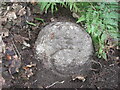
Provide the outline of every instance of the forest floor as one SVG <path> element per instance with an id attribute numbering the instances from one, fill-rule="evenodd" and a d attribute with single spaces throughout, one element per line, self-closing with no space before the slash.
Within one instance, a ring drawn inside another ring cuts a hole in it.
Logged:
<path id="1" fill-rule="evenodd" d="M 108 55 L 109 57 L 107 61 L 103 60 L 104 59 L 99 59 L 95 56 L 93 56 L 94 61 L 96 62 L 92 64 L 93 71 L 92 69 L 87 76 L 85 81 L 83 82 L 79 80 L 70 81 L 71 78 L 66 79 L 62 78 L 58 78 L 58 80 L 53 83 L 54 82 L 49 82 L 52 76 L 52 74 L 42 68 L 42 64 L 36 60 L 35 55 L 35 49 L 34 47 L 37 36 L 41 29 L 42 28 L 46 25 L 52 22 L 61 21 L 77 22 L 75 18 L 73 18 L 72 13 L 68 10 L 64 8 L 59 8 L 59 10 L 52 15 L 51 13 L 42 14 L 41 16 L 39 6 L 28 3 L 6 3 L 1 5 L 1 14 L 2 30 L 6 31 L 5 34 L 8 33 L 10 34 L 3 38 L 3 41 L 6 45 L 5 49 L 5 53 L 3 54 L 2 63 L 2 75 L 5 80 L 5 85 L 3 85 L 3 88 L 7 87 L 12 89 L 15 88 L 44 88 L 42 89 L 49 88 L 74 88 L 74 90 L 78 90 L 75 88 L 92 88 L 95 90 L 99 90 L 103 88 L 107 88 L 115 90 L 118 90 L 120 85 L 120 79 L 119 81 L 120 71 L 120 58 L 119 49 L 115 47 L 113 47 L 109 50 Z M 18 63 L 21 62 L 21 65 L 16 65 L 16 68 L 19 68 L 19 72 L 13 69 L 11 69 L 11 63 L 12 59 L 14 59 L 18 60 Z M 44 21 L 44 23 L 40 21 L 33 19 L 35 18 L 42 18 Z M 35 23 L 37 25 L 29 25 L 31 24 L 26 23 L 26 21 Z M 43 82 L 42 76 L 44 76 L 44 80 L 47 79 L 45 80 L 47 81 Z M 44 86 L 41 86 L 41 83 L 44 83 Z"/>

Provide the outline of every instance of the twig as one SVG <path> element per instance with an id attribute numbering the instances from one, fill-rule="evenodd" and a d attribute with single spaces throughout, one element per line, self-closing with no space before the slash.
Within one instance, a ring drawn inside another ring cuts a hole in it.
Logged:
<path id="1" fill-rule="evenodd" d="M 31 32 L 32 31 L 28 30 L 29 39 L 31 39 Z"/>
<path id="2" fill-rule="evenodd" d="M 14 42 L 14 39 L 12 38 L 13 49 L 14 47 L 16 52 L 15 53 L 17 52 L 16 56 L 17 54 L 21 60 L 21 53 L 20 55 L 19 51 L 16 46 Z M 12 33 L 9 33 L 13 36 L 11 37 L 14 37 Z"/>
<path id="3" fill-rule="evenodd" d="M 53 86 L 58 83 L 64 83 L 64 81 L 58 82 L 60 81 L 57 81 L 52 84 L 48 86 L 45 87 L 48 88 L 49 88 Z"/>
<path id="4" fill-rule="evenodd" d="M 21 56 L 13 40 L 12 39 L 12 43 L 20 59 L 21 59 Z"/>

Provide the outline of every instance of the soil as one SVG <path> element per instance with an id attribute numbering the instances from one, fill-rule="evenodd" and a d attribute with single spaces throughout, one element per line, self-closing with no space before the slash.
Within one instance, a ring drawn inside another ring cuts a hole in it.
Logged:
<path id="1" fill-rule="evenodd" d="M 15 42 L 14 44 L 15 44 L 21 56 L 21 64 L 20 71 L 11 75 L 7 72 L 7 69 L 3 66 L 3 76 L 5 79 L 6 83 L 3 87 L 3 90 L 4 90 L 5 87 L 7 87 L 11 89 L 18 88 L 40 88 L 44 89 L 49 88 L 74 88 L 74 90 L 77 90 L 77 88 L 90 88 L 94 90 L 99 90 L 103 88 L 106 88 L 115 90 L 119 90 L 120 82 L 119 77 L 120 73 L 120 59 L 116 59 L 116 57 L 120 57 L 119 50 L 114 47 L 109 50 L 108 55 L 109 57 L 107 61 L 106 61 L 102 59 L 98 59 L 94 54 L 93 58 L 94 61 L 92 65 L 92 68 L 88 75 L 87 74 L 84 82 L 80 80 L 72 80 L 71 77 L 65 79 L 62 77 L 56 78 L 56 76 L 54 75 L 49 71 L 44 68 L 41 62 L 38 62 L 35 57 L 35 49 L 34 47 L 37 36 L 41 29 L 42 28 L 46 25 L 52 22 L 59 21 L 69 21 L 75 23 L 76 21 L 75 17 L 74 19 L 71 12 L 67 9 L 59 7 L 58 11 L 53 14 L 52 14 L 49 12 L 45 14 L 44 12 L 41 16 L 38 6 L 28 3 L 19 3 L 20 5 L 31 8 L 30 9 L 31 14 L 30 16 L 26 14 L 18 18 L 12 22 L 8 21 L 4 25 L 4 22 L 2 25 L 7 28 L 9 28 L 9 33 L 11 34 L 7 37 L 3 39 L 4 43 L 8 46 L 10 46 L 14 43 L 11 43 L 12 41 L 13 36 L 12 35 L 16 34 L 30 39 L 25 41 L 30 44 L 30 47 L 28 47 L 22 48 L 25 46 L 19 42 Z M 29 65 L 30 65 L 31 62 L 37 65 L 32 67 L 31 68 L 33 75 L 29 76 L 31 77 L 24 76 L 25 72 L 25 69 L 23 69 L 24 66 Z M 24 20 L 28 20 L 37 24 L 37 27 L 30 25 L 26 24 Z M 44 19 L 44 22 L 46 23 L 43 23 L 34 19 L 36 17 Z M 6 64 L 7 61 L 5 56 L 4 54 L 3 61 L 3 65 Z M 7 3 L 6 6 L 11 6 L 15 3 Z M 59 82 L 54 85 L 51 85 L 56 82 L 56 81 Z M 64 81 L 64 83 L 60 82 L 63 81 Z M 11 77 L 14 76 L 14 78 Z M 51 81 L 53 82 L 48 82 Z"/>

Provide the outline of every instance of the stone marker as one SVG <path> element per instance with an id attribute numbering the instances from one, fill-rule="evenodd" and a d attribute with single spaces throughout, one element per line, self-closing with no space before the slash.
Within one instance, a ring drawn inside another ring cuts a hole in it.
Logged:
<path id="1" fill-rule="evenodd" d="M 44 27 L 40 32 L 38 36 L 37 40 L 35 44 L 36 50 L 36 56 L 38 60 L 42 62 L 45 68 L 50 70 L 55 74 L 60 76 L 64 76 L 77 75 L 85 75 L 89 71 L 91 62 L 91 57 L 93 53 L 93 47 L 91 38 L 87 32 L 78 25 L 74 23 L 68 22 L 54 22 Z"/>

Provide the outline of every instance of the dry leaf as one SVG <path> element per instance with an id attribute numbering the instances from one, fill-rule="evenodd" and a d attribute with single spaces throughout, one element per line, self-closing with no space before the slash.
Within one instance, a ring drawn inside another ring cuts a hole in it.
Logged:
<path id="1" fill-rule="evenodd" d="M 85 82 L 84 81 L 86 80 L 85 77 L 84 77 L 80 75 L 81 76 L 73 76 L 72 79 L 73 81 L 78 80 Z"/>
<path id="2" fill-rule="evenodd" d="M 56 20 L 54 18 L 50 18 L 51 22 L 54 22 Z"/>
<path id="3" fill-rule="evenodd" d="M 29 45 L 28 43 L 24 41 L 23 44 L 24 45 L 27 47 L 30 47 L 30 43 Z"/>
<path id="4" fill-rule="evenodd" d="M 33 64 L 31 61 L 30 65 L 26 65 L 26 66 L 22 68 L 25 69 L 25 70 L 29 68 L 37 66 L 35 65 L 37 64 Z"/>
<path id="5" fill-rule="evenodd" d="M 20 9 L 17 15 L 22 16 L 26 14 L 25 7 L 21 9 Z"/>
<path id="6" fill-rule="evenodd" d="M 79 18 L 80 18 L 79 14 L 73 12 L 72 15 L 73 17 L 78 19 Z"/>
<path id="7" fill-rule="evenodd" d="M 0 36 L 0 52 L 6 53 L 5 52 L 5 44 L 2 39 L 2 36 Z"/>
<path id="8" fill-rule="evenodd" d="M 7 54 L 6 56 L 7 60 L 11 60 L 13 58 L 11 56 Z"/>
<path id="9" fill-rule="evenodd" d="M 3 55 L 4 54 L 0 53 L 0 64 L 2 64 L 2 59 Z"/>
<path id="10" fill-rule="evenodd" d="M 32 64 L 25 66 L 28 67 L 28 68 L 36 66 L 36 64 Z"/>
<path id="11" fill-rule="evenodd" d="M 17 17 L 15 13 L 16 12 L 10 12 L 9 13 L 8 12 L 6 16 L 9 20 L 16 19 L 17 19 Z"/>

